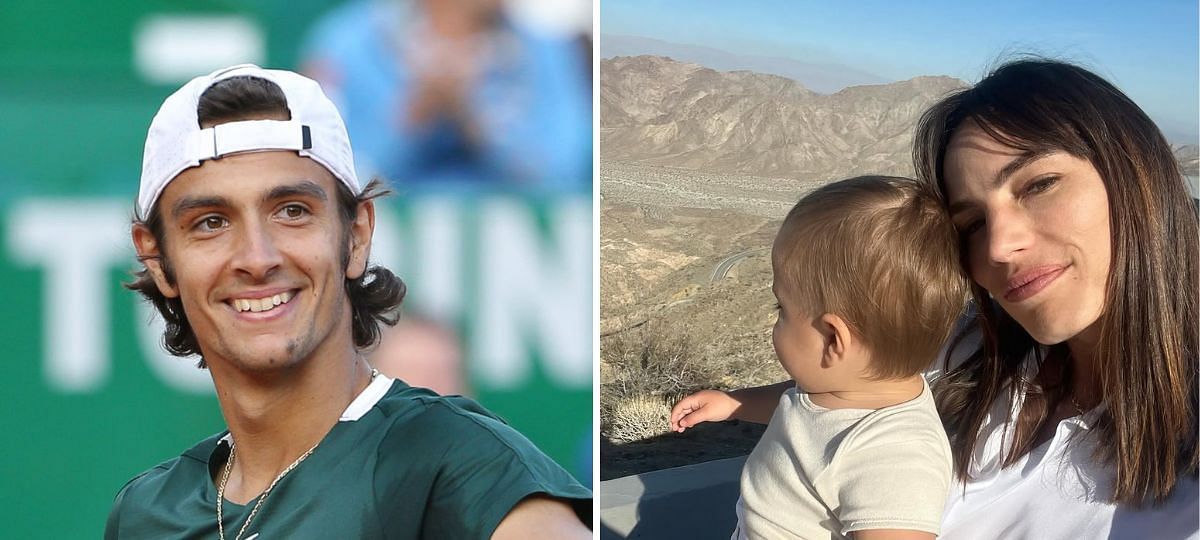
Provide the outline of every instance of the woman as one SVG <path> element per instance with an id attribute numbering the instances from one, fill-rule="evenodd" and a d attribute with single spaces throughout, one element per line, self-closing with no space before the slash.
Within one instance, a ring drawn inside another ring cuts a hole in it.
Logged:
<path id="1" fill-rule="evenodd" d="M 952 340 L 934 388 L 953 449 L 957 480 L 947 505 L 940 538 L 1198 538 L 1197 445 L 1197 212 L 1168 144 L 1150 119 L 1114 86 L 1084 69 L 1056 61 L 1022 60 L 1003 65 L 973 87 L 947 97 L 926 112 L 917 129 L 913 151 L 919 176 L 937 187 L 959 231 L 963 266 L 973 283 L 974 306 L 957 338 Z M 705 391 L 683 398 L 672 411 L 672 427 L 681 430 L 701 422 L 737 418 L 765 423 L 786 383 L 728 393 Z"/>
<path id="2" fill-rule="evenodd" d="M 940 412 L 951 440 L 957 476 L 965 485 L 949 498 L 942 536 L 1180 538 L 1197 535 L 1197 214 L 1169 144 L 1140 108 L 1107 81 L 1077 66 L 1047 60 L 1022 60 L 1001 66 L 976 86 L 942 100 L 925 113 L 916 131 L 914 155 L 920 177 L 936 184 L 959 231 L 963 266 L 973 283 L 975 319 L 947 356 L 947 373 L 936 386 Z"/>

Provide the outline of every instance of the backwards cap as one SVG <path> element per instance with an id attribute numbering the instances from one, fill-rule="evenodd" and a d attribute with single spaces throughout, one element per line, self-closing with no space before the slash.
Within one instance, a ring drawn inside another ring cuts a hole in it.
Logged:
<path id="1" fill-rule="evenodd" d="M 356 195 L 362 193 L 353 165 L 353 156 L 345 126 L 334 105 L 313 80 L 289 71 L 263 69 L 249 63 L 222 69 L 193 79 L 167 98 L 152 121 L 146 140 L 137 206 L 138 219 L 145 220 L 167 184 L 187 168 L 199 166 L 202 161 L 240 152 L 272 150 L 293 150 L 320 163 Z M 281 88 L 292 115 L 289 121 L 265 120 L 234 121 L 201 130 L 197 114 L 199 98 L 212 84 L 236 76 L 251 76 L 271 81 Z"/>

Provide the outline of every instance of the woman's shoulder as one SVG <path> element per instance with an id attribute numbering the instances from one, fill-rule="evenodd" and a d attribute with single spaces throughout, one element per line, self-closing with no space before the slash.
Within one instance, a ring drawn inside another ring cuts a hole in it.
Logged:
<path id="1" fill-rule="evenodd" d="M 979 323 L 978 310 L 972 301 L 965 309 L 963 314 L 956 322 L 947 339 L 925 372 L 926 379 L 931 383 L 942 376 L 963 366 L 978 354 L 983 345 L 983 333 Z M 1033 372 L 1026 372 L 1025 376 L 1035 375 L 1038 366 L 1037 355 L 1045 353 L 1045 347 L 1035 344 L 1024 359 L 1024 368 Z"/>
<path id="2" fill-rule="evenodd" d="M 934 358 L 932 362 L 925 372 L 926 379 L 932 382 L 965 363 L 982 346 L 982 333 L 977 323 L 977 310 L 973 301 L 967 307 L 950 332 L 947 340 Z"/>

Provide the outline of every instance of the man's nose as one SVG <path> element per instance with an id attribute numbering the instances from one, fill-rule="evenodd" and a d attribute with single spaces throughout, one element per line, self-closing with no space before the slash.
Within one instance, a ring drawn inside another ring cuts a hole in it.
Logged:
<path id="1" fill-rule="evenodd" d="M 233 265 L 236 270 L 246 274 L 256 280 L 261 280 L 270 276 L 273 271 L 282 264 L 282 256 L 266 226 L 262 224 L 254 223 L 242 227 L 237 250 L 233 258 Z"/>

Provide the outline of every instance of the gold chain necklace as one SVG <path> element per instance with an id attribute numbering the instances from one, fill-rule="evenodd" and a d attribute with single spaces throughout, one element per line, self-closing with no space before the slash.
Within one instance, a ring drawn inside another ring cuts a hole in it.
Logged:
<path id="1" fill-rule="evenodd" d="M 257 502 L 241 527 L 234 540 L 240 540 L 244 533 L 264 502 L 278 482 L 314 452 L 321 442 L 317 443 L 294 461 L 279 474 L 259 497 Z M 223 505 L 224 493 L 233 463 L 235 459 L 236 444 L 231 443 L 229 457 L 224 467 L 221 480 L 218 486 L 216 508 L 219 536 L 220 540 L 225 540 L 223 528 Z M 379 370 L 372 368 L 369 384 L 379 375 Z"/>
<path id="2" fill-rule="evenodd" d="M 293 462 L 278 475 L 261 495 L 234 539 L 239 540 L 273 489 L 280 480 L 300 464 L 304 460 L 311 455 L 320 443 L 319 442 L 303 454 Z M 224 492 L 235 457 L 236 445 L 231 444 L 230 456 L 225 466 L 221 481 L 218 487 L 216 510 L 220 540 L 224 540 L 222 511 Z"/>

